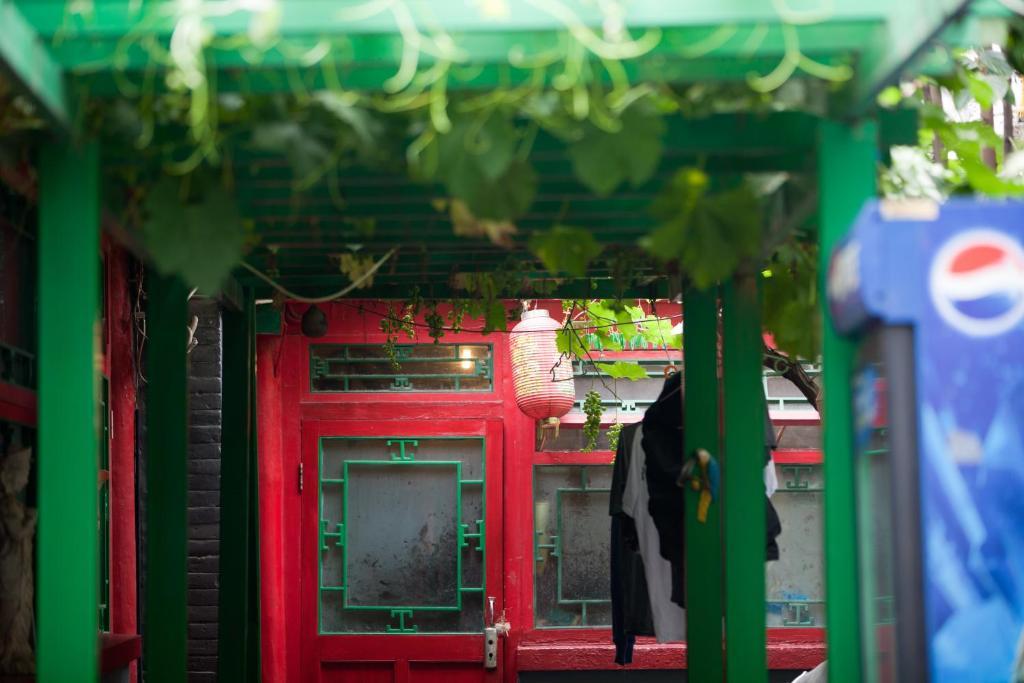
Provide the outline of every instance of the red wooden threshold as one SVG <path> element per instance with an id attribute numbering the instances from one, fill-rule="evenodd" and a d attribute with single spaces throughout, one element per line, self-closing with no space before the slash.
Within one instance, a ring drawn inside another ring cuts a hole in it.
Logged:
<path id="1" fill-rule="evenodd" d="M 633 662 L 627 667 L 620 667 L 614 663 L 614 646 L 607 631 L 589 631 L 571 635 L 560 634 L 552 639 L 536 632 L 517 647 L 517 666 L 519 671 L 609 670 L 621 668 L 644 670 L 681 670 L 687 667 L 686 644 L 659 644 L 652 638 L 638 638 L 634 651 Z M 825 629 L 803 629 L 768 630 L 767 659 L 769 669 L 811 669 L 826 659 Z"/>

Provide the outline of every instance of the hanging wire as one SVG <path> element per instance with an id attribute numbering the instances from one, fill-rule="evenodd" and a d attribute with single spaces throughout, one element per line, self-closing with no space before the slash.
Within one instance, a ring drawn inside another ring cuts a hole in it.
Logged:
<path id="1" fill-rule="evenodd" d="M 367 271 L 343 289 L 333 293 L 319 297 L 305 297 L 289 290 L 247 262 L 242 262 L 242 267 L 290 299 L 305 303 L 325 303 L 344 296 L 358 288 L 369 279 L 399 250 L 395 247 L 390 250 Z"/>

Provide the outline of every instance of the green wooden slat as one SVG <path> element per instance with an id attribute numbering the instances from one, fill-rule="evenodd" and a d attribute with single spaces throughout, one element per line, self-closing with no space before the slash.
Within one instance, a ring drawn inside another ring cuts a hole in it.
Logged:
<path id="1" fill-rule="evenodd" d="M 71 118 L 69 112 L 65 88 L 63 70 L 37 35 L 32 25 L 24 18 L 17 5 L 11 0 L 0 0 L 0 74 L 7 76 L 24 90 L 29 97 L 40 109 L 39 113 L 63 129 L 69 127 Z"/>
<path id="2" fill-rule="evenodd" d="M 100 228 L 98 147 L 92 144 L 80 149 L 52 143 L 44 147 L 40 162 L 39 216 L 38 397 L 38 598 L 37 673 L 40 681 L 97 681 L 99 669 L 97 645 L 98 619 L 98 441 L 97 370 L 95 365 L 96 315 L 99 299 L 99 236 Z"/>
<path id="3" fill-rule="evenodd" d="M 857 561 L 851 377 L 854 351 L 852 342 L 839 336 L 830 320 L 826 297 L 821 297 L 826 321 L 824 326 L 822 379 L 824 402 L 824 461 L 825 567 L 829 656 L 829 669 L 838 680 L 861 680 Z M 824 293 L 829 258 L 835 245 L 847 232 L 864 201 L 874 196 L 876 191 L 876 123 L 868 122 L 854 128 L 833 121 L 822 125 L 819 157 L 820 233 L 819 289 Z"/>
<path id="4" fill-rule="evenodd" d="M 723 681 L 722 623 L 723 613 L 722 577 L 721 498 L 709 508 L 706 523 L 697 521 L 698 492 L 688 488 L 686 494 L 686 527 L 687 663 L 689 679 L 695 681 Z M 704 292 L 689 290 L 684 294 L 685 328 L 684 361 L 684 396 L 695 399 L 685 401 L 685 453 L 688 457 L 698 448 L 706 449 L 717 458 L 722 455 L 719 438 L 717 359 L 717 289 Z"/>
<path id="5" fill-rule="evenodd" d="M 247 291 L 243 311 L 224 311 L 222 319 L 223 341 L 223 378 L 221 472 L 220 600 L 218 640 L 218 675 L 221 680 L 244 681 L 255 680 L 251 668 L 250 637 L 250 593 L 255 577 L 250 561 L 251 481 L 255 476 L 251 461 L 252 437 L 251 398 L 255 369 L 254 305 L 252 296 Z"/>
<path id="6" fill-rule="evenodd" d="M 149 270 L 146 275 L 147 313 L 146 406 L 147 428 L 146 477 L 146 570 L 143 632 L 145 679 L 152 683 L 177 683 L 187 678 L 187 499 L 188 409 L 186 341 L 187 290 L 182 281 Z"/>
<path id="7" fill-rule="evenodd" d="M 761 363 L 763 352 L 757 279 L 749 277 L 726 284 L 723 289 L 723 356 L 725 431 L 726 436 L 723 472 L 725 603 L 726 681 L 738 683 L 754 683 L 767 680 L 765 590 L 765 493 L 763 474 L 765 452 L 764 435 L 764 401 Z"/>

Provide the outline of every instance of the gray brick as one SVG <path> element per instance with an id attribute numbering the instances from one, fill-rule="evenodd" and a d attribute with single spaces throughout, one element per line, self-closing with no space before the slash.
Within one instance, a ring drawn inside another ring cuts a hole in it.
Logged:
<path id="1" fill-rule="evenodd" d="M 191 573 L 217 573 L 219 570 L 219 556 L 190 556 L 188 563 L 188 571 Z"/>
<path id="2" fill-rule="evenodd" d="M 189 424 L 193 426 L 215 426 L 220 427 L 222 423 L 221 411 L 218 409 L 214 410 L 198 409 L 192 409 L 190 415 Z"/>
<path id="3" fill-rule="evenodd" d="M 219 410 L 222 402 L 220 392 L 216 393 L 202 393 L 192 394 L 190 400 L 190 405 L 191 409 L 208 410 Z"/>
<path id="4" fill-rule="evenodd" d="M 220 458 L 214 459 L 207 458 L 205 459 L 194 458 L 189 460 L 188 465 L 188 474 L 204 474 L 219 475 L 221 468 Z"/>
<path id="5" fill-rule="evenodd" d="M 209 524 L 219 524 L 220 515 L 220 511 L 219 507 L 197 507 L 188 509 L 188 521 L 190 525 Z"/>
<path id="6" fill-rule="evenodd" d="M 194 378 L 189 381 L 189 390 L 193 395 L 210 394 L 221 394 L 222 383 L 219 377 L 212 378 L 208 377 Z"/>
<path id="7" fill-rule="evenodd" d="M 190 604 L 188 608 L 188 617 L 189 623 L 217 623 L 218 617 L 218 609 L 216 605 L 196 605 Z"/>
<path id="8" fill-rule="evenodd" d="M 220 444 L 221 430 L 219 426 L 198 426 L 192 425 L 189 430 L 189 440 L 190 444 Z"/>
<path id="9" fill-rule="evenodd" d="M 205 491 L 210 492 L 215 491 L 219 491 L 219 475 L 193 474 L 188 475 L 188 486 L 191 491 Z"/>
<path id="10" fill-rule="evenodd" d="M 189 591 L 188 596 L 188 602 L 190 606 L 216 606 L 218 603 L 218 596 L 219 592 L 215 589 L 194 589 Z"/>
<path id="11" fill-rule="evenodd" d="M 203 624 L 190 624 L 188 628 L 188 638 L 191 640 L 211 639 L 216 640 L 218 636 L 218 627 L 216 623 L 210 624 L 205 623 Z"/>
<path id="12" fill-rule="evenodd" d="M 194 460 L 211 459 L 215 459 L 219 460 L 221 456 L 221 447 L 220 443 L 209 443 L 207 444 L 191 444 L 189 447 L 189 458 Z"/>
<path id="13" fill-rule="evenodd" d="M 214 506 L 219 508 L 220 504 L 220 498 L 219 487 L 215 490 L 204 490 L 200 491 L 194 490 L 190 487 L 188 498 L 188 504 L 193 507 L 207 507 Z"/>
<path id="14" fill-rule="evenodd" d="M 190 527 L 189 532 L 189 538 L 196 540 L 215 540 L 219 539 L 220 533 L 220 524 L 197 524 Z"/>
<path id="15" fill-rule="evenodd" d="M 218 683 L 218 674 L 214 671 L 200 671 L 195 669 L 192 665 L 190 659 L 188 683 Z"/>
<path id="16" fill-rule="evenodd" d="M 189 573 L 188 578 L 188 588 L 190 591 L 194 589 L 206 589 L 219 590 L 219 575 L 215 573 Z"/>
<path id="17" fill-rule="evenodd" d="M 188 540 L 188 555 L 197 557 L 219 555 L 220 544 L 219 539 L 215 540 Z"/>

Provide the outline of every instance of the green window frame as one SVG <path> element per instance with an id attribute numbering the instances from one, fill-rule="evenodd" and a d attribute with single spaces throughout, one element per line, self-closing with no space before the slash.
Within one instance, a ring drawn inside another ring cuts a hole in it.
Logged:
<path id="1" fill-rule="evenodd" d="M 591 494 L 610 494 L 610 487 L 590 485 L 595 470 L 605 470 L 610 479 L 612 465 L 534 465 L 534 481 L 536 482 L 545 469 L 561 469 L 570 468 L 579 470 L 579 483 L 575 486 L 559 486 L 554 491 L 554 532 L 549 535 L 548 543 L 543 540 L 547 530 L 538 527 L 539 520 L 535 518 L 534 541 L 534 563 L 536 568 L 549 559 L 554 560 L 556 577 L 555 606 L 579 609 L 580 623 L 567 625 L 542 623 L 537 597 L 539 590 L 540 572 L 535 570 L 534 589 L 534 627 L 540 629 L 575 629 L 608 627 L 608 623 L 591 623 L 591 614 L 595 606 L 611 606 L 610 594 L 608 599 L 569 597 L 565 588 L 567 582 L 565 557 L 566 529 L 565 501 L 568 496 L 587 496 Z M 535 504 L 539 502 L 538 493 L 540 488 L 535 485 Z"/>
<path id="2" fill-rule="evenodd" d="M 479 595 L 482 605 L 486 590 L 486 439 L 482 437 L 439 436 L 435 437 L 368 437 L 322 436 L 318 444 L 318 632 L 323 635 L 372 634 L 414 634 L 420 632 L 417 624 L 412 623 L 419 613 L 446 613 L 461 612 L 464 608 L 464 596 L 471 594 Z M 421 604 L 354 604 L 349 577 L 349 504 L 353 470 L 360 468 L 391 468 L 411 471 L 417 468 L 451 470 L 458 523 L 455 528 L 456 558 L 454 604 L 427 605 Z M 328 630 L 324 628 L 323 608 L 325 592 L 342 594 L 341 610 L 355 613 L 379 612 L 388 614 L 393 621 L 382 631 L 350 631 Z M 464 478 L 464 460 L 417 460 L 416 453 L 421 444 L 433 441 L 479 441 L 480 478 Z M 325 459 L 324 444 L 328 441 L 356 441 L 381 444 L 387 451 L 387 459 L 345 459 L 341 465 L 341 478 L 324 477 Z M 480 585 L 464 585 L 463 549 L 479 553 L 482 570 Z M 342 579 L 340 584 L 325 583 L 325 553 L 337 548 L 341 554 Z M 329 487 L 339 488 L 341 497 L 341 520 L 325 518 L 324 492 Z M 480 516 L 466 520 L 463 491 L 469 487 L 480 491 Z M 458 633 L 458 631 L 429 631 L 429 633 Z"/>
<path id="3" fill-rule="evenodd" d="M 382 344 L 311 344 L 309 350 L 310 372 L 310 392 L 315 393 L 483 393 L 494 391 L 494 363 L 493 344 L 406 344 L 393 346 L 393 358 L 388 356 Z"/>

